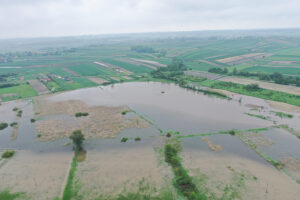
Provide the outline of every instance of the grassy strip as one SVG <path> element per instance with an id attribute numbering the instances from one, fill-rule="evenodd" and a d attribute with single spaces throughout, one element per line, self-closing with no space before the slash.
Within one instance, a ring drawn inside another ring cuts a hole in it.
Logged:
<path id="1" fill-rule="evenodd" d="M 231 135 L 235 135 L 237 133 L 250 132 L 254 132 L 265 131 L 269 129 L 270 127 L 265 127 L 263 128 L 252 129 L 242 130 L 230 130 L 214 132 L 206 133 L 193 134 L 181 135 L 176 136 L 176 138 L 185 138 L 201 136 L 206 136 L 219 135 L 226 134 Z M 273 126 L 271 127 L 276 127 L 277 126 Z"/>
<path id="2" fill-rule="evenodd" d="M 65 187 L 63 194 L 63 196 L 62 200 L 71 200 L 74 195 L 75 195 L 73 190 L 72 192 L 73 182 L 74 178 L 77 167 L 77 165 L 76 152 L 75 155 L 72 161 L 71 168 L 69 172 L 69 174 L 66 186 Z"/>
<path id="3" fill-rule="evenodd" d="M 259 118 L 265 120 L 270 120 L 270 118 L 262 115 L 258 115 L 249 113 L 244 113 L 247 115 L 253 117 Z"/>
<path id="4" fill-rule="evenodd" d="M 252 143 L 248 140 L 243 137 L 242 135 L 238 134 L 237 133 L 237 137 L 242 141 L 249 146 L 257 153 L 267 161 L 272 164 L 272 165 L 278 169 L 282 169 L 283 168 L 283 164 L 280 162 L 278 162 L 273 159 L 269 156 L 265 154 L 259 149 L 258 149 L 256 145 Z"/>
<path id="5" fill-rule="evenodd" d="M 293 115 L 291 114 L 289 114 L 281 112 L 276 112 L 272 111 L 274 114 L 275 112 L 275 115 L 280 117 L 281 118 L 293 118 Z"/>
<path id="6" fill-rule="evenodd" d="M 278 127 L 283 129 L 294 135 L 300 139 L 300 134 L 298 133 L 292 128 L 287 125 L 282 125 L 278 126 Z"/>
<path id="7" fill-rule="evenodd" d="M 25 193 L 21 192 L 16 193 L 12 193 L 8 190 L 3 190 L 5 191 L 1 191 L 0 194 L 0 200 L 8 200 L 23 199 L 27 199 Z"/>
<path id="8" fill-rule="evenodd" d="M 204 80 L 206 81 L 199 82 L 199 84 L 205 86 L 213 88 L 221 89 L 241 94 L 249 96 L 251 96 L 268 100 L 270 100 L 287 103 L 293 105 L 300 106 L 300 95 L 296 95 L 278 91 L 259 88 L 256 90 L 251 90 L 247 89 L 244 85 L 230 82 L 216 81 L 208 80 Z"/>
<path id="9" fill-rule="evenodd" d="M 164 149 L 165 160 L 172 168 L 172 170 L 175 176 L 175 180 L 174 183 L 177 189 L 185 196 L 190 200 L 203 200 L 208 198 L 198 190 L 196 186 L 193 182 L 191 177 L 188 174 L 187 170 L 185 170 L 181 163 L 181 161 L 178 155 L 178 154 L 180 150 L 179 146 L 171 143 L 166 143 Z"/>
<path id="10" fill-rule="evenodd" d="M 186 84 L 187 85 L 181 85 L 179 84 L 180 87 L 188 89 L 194 91 L 203 93 L 205 95 L 217 97 L 225 99 L 227 99 L 231 100 L 231 98 L 224 94 L 216 91 L 201 89 L 202 88 L 198 88 L 194 86 Z"/>

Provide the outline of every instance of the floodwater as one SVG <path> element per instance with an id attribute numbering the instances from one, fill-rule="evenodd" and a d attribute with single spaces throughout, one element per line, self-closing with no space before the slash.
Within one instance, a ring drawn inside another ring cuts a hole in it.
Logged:
<path id="1" fill-rule="evenodd" d="M 107 86 L 82 89 L 51 95 L 47 99 L 55 101 L 80 100 L 91 106 L 97 106 L 101 105 L 110 106 L 119 106 L 126 105 L 148 119 L 164 131 L 172 130 L 179 131 L 182 135 L 212 132 L 216 132 L 221 130 L 262 128 L 273 125 L 272 121 L 264 120 L 246 115 L 249 110 L 245 105 L 252 104 L 262 106 L 266 109 L 270 109 L 264 101 L 256 98 L 243 96 L 243 103 L 241 104 L 236 100 L 227 100 L 208 96 L 181 88 L 173 84 L 167 84 L 151 82 L 133 82 Z M 37 142 L 35 127 L 29 120 L 34 117 L 32 100 L 15 101 L 4 103 L 0 108 L 0 120 L 9 123 L 17 121 L 19 125 L 18 137 L 16 141 L 11 141 L 10 137 L 13 127 L 8 127 L 7 129 L 0 131 L 0 148 L 32 149 L 39 151 L 48 151 L 53 149 L 53 151 L 66 150 L 71 150 L 70 146 L 63 146 L 70 140 L 66 139 L 57 140 L 52 142 Z M 147 129 L 136 129 L 124 130 L 117 138 L 118 141 L 121 137 L 129 137 L 159 135 L 158 131 L 152 127 Z M 15 106 L 23 110 L 23 116 L 19 119 L 16 118 L 16 112 L 11 111 Z M 105 139 L 101 139 L 97 140 L 93 139 L 90 143 L 104 143 L 108 144 L 115 140 Z M 292 123 L 297 125 L 296 121 L 299 116 L 295 116 Z M 55 116 L 57 118 L 66 116 Z M 240 94 L 236 98 L 240 99 Z"/>
<path id="2" fill-rule="evenodd" d="M 82 181 L 91 187 L 100 186 L 110 188 L 112 184 L 121 184 L 122 177 L 131 179 L 144 176 L 144 172 L 149 174 L 159 181 L 165 172 L 161 173 L 156 165 L 157 159 L 153 148 L 164 146 L 164 133 L 160 133 L 159 128 L 165 132 L 170 130 L 179 131 L 181 135 L 218 132 L 222 130 L 241 129 L 245 130 L 269 127 L 275 124 L 287 124 L 297 130 L 300 130 L 299 113 L 293 113 L 294 119 L 281 119 L 270 112 L 278 110 L 270 108 L 264 100 L 240 95 L 236 95 L 230 100 L 207 96 L 199 93 L 181 88 L 173 84 L 168 84 L 149 82 L 133 82 L 107 86 L 81 89 L 47 96 L 49 101 L 57 101 L 80 100 L 90 106 L 127 106 L 136 112 L 129 112 L 125 117 L 132 117 L 136 115 L 140 115 L 151 121 L 153 125 L 146 128 L 129 128 L 124 130 L 114 138 L 102 139 L 87 139 L 84 143 L 84 147 L 87 153 L 84 161 L 79 164 L 76 176 L 80 177 Z M 32 172 L 32 182 L 38 179 L 42 182 L 44 177 L 35 173 L 36 169 L 43 171 L 49 171 L 49 169 L 61 169 L 53 171 L 53 185 L 57 186 L 52 192 L 49 199 L 53 199 L 64 188 L 63 175 L 67 175 L 73 153 L 69 138 L 46 142 L 38 142 L 34 123 L 29 122 L 34 117 L 33 104 L 31 100 L 4 102 L 0 107 L 0 122 L 12 123 L 17 121 L 19 125 L 18 136 L 16 140 L 11 140 L 12 126 L 0 131 L 0 152 L 6 149 L 15 149 L 20 150 L 14 162 L 19 163 L 12 174 L 8 165 L 0 174 L 10 174 L 3 183 L 8 180 L 12 180 L 10 186 L 25 180 L 22 176 L 15 173 L 26 174 L 32 165 L 36 167 Z M 218 145 L 223 148 L 219 151 L 212 151 L 202 137 L 191 137 L 181 138 L 183 163 L 188 170 L 195 168 L 203 170 L 208 173 L 215 174 L 220 171 L 228 172 L 228 166 L 233 166 L 237 169 L 247 170 L 261 179 L 257 188 L 262 188 L 270 184 L 271 191 L 269 199 L 274 199 L 282 185 L 288 185 L 290 196 L 295 196 L 295 182 L 291 182 L 248 146 L 236 137 L 229 135 L 212 135 L 207 137 L 213 145 Z M 293 135 L 280 129 L 272 129 L 262 134 L 275 143 L 270 146 L 259 148 L 275 159 L 282 159 L 287 154 L 299 159 L 299 144 L 300 140 Z M 29 160 L 35 158 L 37 163 L 42 163 L 47 161 L 52 164 L 46 164 L 39 166 L 34 165 L 28 161 L 29 168 L 23 168 L 22 163 L 26 161 L 25 155 Z M 36 186 L 29 187 L 25 184 L 15 191 L 25 191 L 29 193 L 36 190 Z M 39 193 L 34 194 L 37 199 L 48 190 L 48 184 L 40 184 L 46 187 L 40 187 Z M 245 113 L 269 116 L 271 120 L 265 120 L 249 116 Z M 24 112 L 21 118 L 16 117 L 17 112 L 11 111 L 16 107 Z M 259 111 L 249 109 L 248 104 L 264 107 Z M 70 118 L 66 115 L 49 116 L 53 119 Z M 107 185 L 98 181 L 106 175 Z M 120 142 L 123 137 L 129 138 L 127 142 Z M 279 191 L 282 196 L 286 197 L 285 191 Z M 171 173 L 170 169 L 166 166 L 164 171 Z M 242 96 L 242 103 L 238 102 Z M 138 137 L 142 140 L 134 141 Z M 220 176 L 215 177 L 218 181 Z M 56 160 L 60 155 L 61 159 Z M 111 178 L 113 175 L 118 178 Z M 274 174 L 277 178 L 273 179 Z M 89 181 L 93 178 L 94 182 Z"/>
<path id="3" fill-rule="evenodd" d="M 207 132 L 234 129 L 246 129 L 264 127 L 272 125 L 272 123 L 251 117 L 244 114 L 248 109 L 235 101 L 231 101 L 208 96 L 181 88 L 173 84 L 166 84 L 150 82 L 146 83 L 132 83 L 118 84 L 110 86 L 84 89 L 59 94 L 49 98 L 54 101 L 80 100 L 92 106 L 99 105 L 116 106 L 123 105 L 127 105 L 134 110 L 146 117 L 163 130 L 175 130 L 185 134 Z"/>

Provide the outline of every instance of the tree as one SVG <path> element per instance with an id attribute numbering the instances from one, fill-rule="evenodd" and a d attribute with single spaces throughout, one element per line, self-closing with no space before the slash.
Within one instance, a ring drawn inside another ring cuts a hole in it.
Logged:
<path id="1" fill-rule="evenodd" d="M 233 75 L 237 75 L 237 73 L 238 73 L 236 68 L 234 68 L 233 71 L 232 75 L 233 73 Z"/>
<path id="2" fill-rule="evenodd" d="M 73 142 L 75 151 L 83 150 L 82 149 L 82 144 L 85 139 L 81 131 L 82 130 L 75 130 L 70 137 L 70 138 Z"/>

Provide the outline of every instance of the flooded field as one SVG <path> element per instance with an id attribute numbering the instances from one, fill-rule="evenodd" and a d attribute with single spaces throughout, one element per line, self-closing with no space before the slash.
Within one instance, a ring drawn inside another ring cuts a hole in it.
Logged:
<path id="1" fill-rule="evenodd" d="M 181 88 L 173 84 L 132 82 L 84 89 L 37 97 L 31 100 L 4 102 L 0 107 L 0 122 L 8 123 L 8 127 L 0 131 L 0 154 L 8 149 L 15 150 L 15 155 L 11 158 L 0 159 L 0 191 L 21 192 L 29 199 L 117 199 L 122 195 L 128 199 L 189 199 L 183 189 L 177 182 L 177 173 L 173 165 L 166 162 L 165 145 L 169 142 L 176 142 L 181 167 L 187 170 L 190 179 L 195 185 L 194 191 L 205 193 L 206 199 L 300 199 L 300 159 L 299 146 L 300 114 L 295 112 L 284 112 L 273 108 L 262 99 L 233 94 L 231 100 L 208 96 Z M 70 136 L 74 130 L 81 130 L 86 139 L 84 143 L 84 151 L 74 157 Z"/>

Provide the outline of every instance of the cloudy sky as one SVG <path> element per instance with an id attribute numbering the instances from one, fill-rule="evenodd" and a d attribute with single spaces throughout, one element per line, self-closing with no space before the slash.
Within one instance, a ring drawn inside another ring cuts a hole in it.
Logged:
<path id="1" fill-rule="evenodd" d="M 207 30 L 228 29 L 245 29 L 268 28 L 300 27 L 300 0 L 0 0 L 0 38 L 29 37 L 54 36 L 83 35 L 113 33 L 172 31 Z"/>

